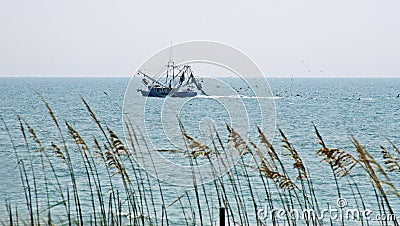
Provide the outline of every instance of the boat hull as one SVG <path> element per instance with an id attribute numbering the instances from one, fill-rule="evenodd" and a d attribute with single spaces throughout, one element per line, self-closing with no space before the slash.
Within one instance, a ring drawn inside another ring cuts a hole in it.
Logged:
<path id="1" fill-rule="evenodd" d="M 169 92 L 161 92 L 163 93 L 149 91 L 143 90 L 138 90 L 141 92 L 142 96 L 153 97 L 165 98 L 166 97 L 169 95 Z M 192 97 L 197 96 L 197 92 L 191 91 L 178 91 L 171 95 L 170 97 L 182 97 L 180 98 L 188 97 Z"/>

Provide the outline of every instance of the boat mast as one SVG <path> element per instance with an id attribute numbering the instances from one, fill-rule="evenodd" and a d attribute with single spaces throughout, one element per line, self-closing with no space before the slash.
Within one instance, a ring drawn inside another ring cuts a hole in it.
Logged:
<path id="1" fill-rule="evenodd" d="M 174 69 L 175 68 L 173 59 L 172 46 L 172 42 L 171 40 L 170 49 L 170 56 L 167 66 L 167 72 L 166 83 L 168 83 L 169 71 L 172 66 L 172 81 L 171 81 L 170 80 L 170 84 L 171 86 L 171 82 L 172 82 L 173 82 L 175 78 Z"/>

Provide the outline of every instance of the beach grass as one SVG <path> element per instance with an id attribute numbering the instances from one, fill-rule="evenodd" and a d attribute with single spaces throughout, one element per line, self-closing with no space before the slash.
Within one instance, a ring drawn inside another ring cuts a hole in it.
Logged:
<path id="1" fill-rule="evenodd" d="M 59 137 L 42 137 L 22 116 L 18 116 L 23 145 L 17 147 L 16 140 L 9 131 L 9 125 L 2 121 L 13 149 L 25 203 L 14 203 L 8 200 L 4 209 L 8 214 L 8 219 L 1 219 L 2 225 L 219 225 L 223 221 L 227 225 L 377 225 L 376 221 L 363 216 L 355 219 L 345 219 L 320 218 L 324 214 L 325 201 L 320 197 L 321 191 L 315 189 L 314 172 L 310 172 L 300 153 L 282 130 L 278 129 L 280 146 L 273 145 L 262 129 L 258 127 L 258 136 L 247 140 L 232 127 L 226 126 L 227 141 L 222 139 L 221 132 L 213 129 L 215 139 L 211 139 L 208 145 L 197 140 L 185 130 L 185 126 L 180 122 L 182 137 L 186 145 L 185 156 L 192 170 L 192 188 L 171 198 L 171 187 L 157 176 L 159 169 L 152 163 L 156 174 L 152 176 L 139 166 L 135 159 L 138 152 L 155 152 L 143 140 L 141 131 L 128 120 L 125 122 L 126 140 L 121 138 L 121 132 L 114 131 L 110 126 L 102 122 L 86 100 L 82 97 L 82 104 L 86 109 L 90 118 L 87 122 L 96 125 L 98 132 L 90 138 L 84 137 L 74 127 L 73 123 L 61 121 L 45 99 L 40 97 Z M 393 176 L 400 172 L 400 151 L 392 140 L 386 139 L 387 148 L 378 144 L 382 156 L 375 156 L 365 149 L 357 138 L 351 136 L 353 149 L 347 150 L 329 147 L 316 125 L 309 125 L 314 126 L 316 143 L 313 155 L 327 168 L 326 175 L 335 182 L 327 186 L 335 193 L 334 202 L 354 200 L 355 208 L 361 212 L 369 206 L 375 206 L 378 214 L 387 218 L 378 221 L 378 225 L 399 225 L 395 216 L 395 208 L 400 207 L 392 202 L 399 199 L 398 185 L 393 180 Z M 212 182 L 203 183 L 204 178 L 199 170 L 200 162 L 209 161 L 212 172 L 219 172 L 212 163 L 217 158 L 221 159 L 226 175 L 216 177 Z M 308 217 L 294 217 L 292 213 L 295 209 L 301 213 L 313 211 Z M 236 152 L 240 159 L 232 159 L 226 154 L 228 149 Z M 374 196 L 373 203 L 363 195 L 367 191 L 373 191 Z M 237 161 L 233 168 L 228 167 L 230 161 Z M 222 210 L 225 218 L 220 220 Z M 277 210 L 286 214 L 279 215 Z M 265 213 L 272 213 L 268 218 Z"/>

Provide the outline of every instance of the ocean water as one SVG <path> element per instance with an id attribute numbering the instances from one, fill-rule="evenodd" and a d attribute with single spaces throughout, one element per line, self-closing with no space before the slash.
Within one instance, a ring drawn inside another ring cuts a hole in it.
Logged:
<path id="1" fill-rule="evenodd" d="M 233 123 L 234 128 L 242 132 L 251 131 L 245 135 L 256 141 L 256 127 L 264 116 L 260 110 L 267 106 L 268 118 L 265 128 L 274 145 L 279 146 L 281 141 L 277 129 L 281 129 L 300 154 L 311 175 L 315 191 L 323 203 L 335 204 L 337 193 L 329 167 L 314 153 L 320 147 L 316 141 L 313 124 L 317 126 L 326 144 L 330 147 L 340 148 L 351 153 L 355 153 L 350 137 L 352 135 L 379 160 L 383 160 L 380 146 L 391 147 L 386 138 L 400 146 L 400 79 L 390 78 L 272 78 L 268 80 L 273 96 L 266 104 L 254 106 L 253 100 L 243 98 L 252 93 L 243 93 L 241 100 L 247 108 L 248 119 L 232 120 L 234 110 L 220 110 L 227 106 L 233 109 L 240 109 L 233 105 L 238 101 L 228 102 L 215 101 L 223 95 L 196 98 L 187 103 L 185 99 L 180 99 L 182 106 L 179 116 L 190 134 L 206 143 L 208 127 L 203 127 L 198 122 L 202 120 L 211 122 L 221 131 L 225 129 L 225 123 Z M 94 133 L 98 134 L 98 129 L 91 119 L 80 98 L 85 98 L 96 114 L 101 122 L 113 129 L 119 136 L 123 137 L 123 109 L 125 92 L 129 83 L 129 78 L 0 78 L 0 115 L 10 131 L 12 143 L 8 135 L 2 122 L 0 126 L 0 149 L 2 153 L 2 163 L 0 170 L 0 221 L 7 219 L 5 204 L 8 201 L 23 209 L 25 200 L 12 142 L 16 146 L 19 157 L 29 163 L 30 156 L 34 156 L 32 165 L 40 165 L 40 159 L 36 153 L 29 152 L 25 146 L 17 115 L 21 116 L 37 133 L 43 144 L 49 147 L 52 141 L 59 141 L 58 133 L 39 95 L 43 96 L 52 107 L 62 126 L 68 121 L 84 137 L 90 139 Z M 167 140 L 161 132 L 156 116 L 162 114 L 156 110 L 163 104 L 163 100 L 158 98 L 147 101 L 145 125 L 151 136 L 156 149 L 175 149 L 174 141 L 179 140 L 180 131 L 168 134 Z M 359 177 L 359 185 L 363 196 L 368 201 L 365 205 L 373 207 L 375 194 L 367 179 Z M 165 198 L 171 201 L 175 200 L 179 195 L 174 186 L 165 184 Z M 143 106 L 135 102 L 129 103 L 125 99 L 125 104 L 133 104 L 129 109 L 139 112 L 143 112 Z M 233 78 L 228 84 L 236 89 L 247 88 Z M 67 181 L 68 176 L 59 165 L 55 167 L 61 179 Z M 400 208 L 400 200 L 390 196 L 396 213 Z M 170 217 L 179 219 L 181 210 L 170 209 Z M 399 184 L 400 178 L 398 173 L 389 173 L 395 185 Z M 175 156 L 168 154 L 163 154 L 166 159 L 175 160 Z M 168 117 L 162 119 L 168 121 L 175 112 L 170 112 Z M 348 199 L 349 205 L 355 205 L 353 200 Z M 344 193 L 350 193 L 344 187 Z M 34 150 L 34 146 L 27 148 Z"/>

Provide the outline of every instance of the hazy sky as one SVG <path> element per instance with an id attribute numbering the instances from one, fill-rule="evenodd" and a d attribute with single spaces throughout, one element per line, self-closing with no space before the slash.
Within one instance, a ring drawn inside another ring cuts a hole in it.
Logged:
<path id="1" fill-rule="evenodd" d="M 268 76 L 400 76 L 400 1 L 396 0 L 309 0 L 213 1 L 209 0 L 181 1 L 86 0 L 0 0 L 0 76 L 131 76 L 144 61 L 157 51 L 168 46 L 171 40 L 175 43 L 193 40 L 209 40 L 221 42 L 237 48 L 252 58 Z"/>

